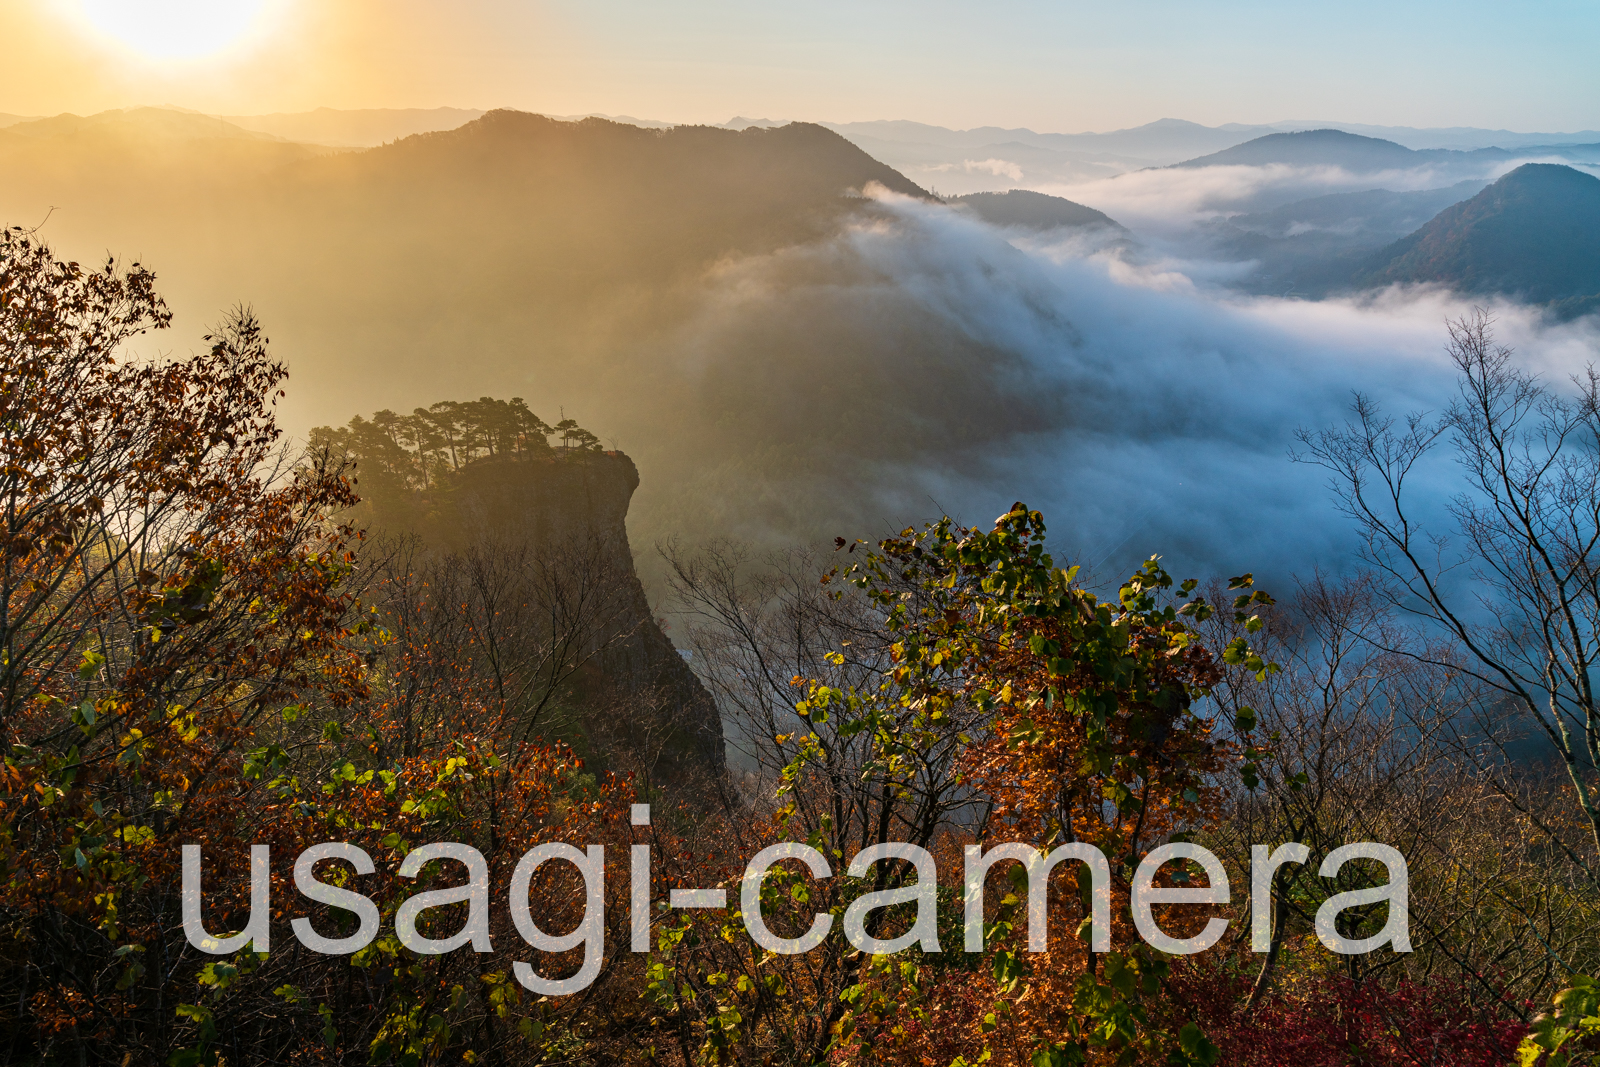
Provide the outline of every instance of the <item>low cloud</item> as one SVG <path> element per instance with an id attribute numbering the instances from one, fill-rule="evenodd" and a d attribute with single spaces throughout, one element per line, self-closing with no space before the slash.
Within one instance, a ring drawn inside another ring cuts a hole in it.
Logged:
<path id="1" fill-rule="evenodd" d="M 933 174 L 943 174 L 959 170 L 967 174 L 983 173 L 998 177 L 1005 177 L 1014 182 L 1021 182 L 1024 176 L 1022 168 L 1014 162 L 997 158 L 989 158 L 982 160 L 965 159 L 959 164 L 951 162 L 932 165 L 925 165 L 920 168 L 923 172 Z"/>
<path id="2" fill-rule="evenodd" d="M 1373 172 L 1353 171 L 1337 166 L 1298 166 L 1286 164 L 1151 168 L 1093 180 L 1027 183 L 1033 190 L 1062 197 L 1099 209 L 1147 239 L 1158 242 L 1182 239 L 1195 224 L 1240 211 L 1255 211 L 1325 194 L 1383 189 L 1398 193 L 1443 188 L 1465 180 L 1494 180 L 1529 162 L 1550 162 L 1600 172 L 1600 165 L 1577 163 L 1565 158 L 1528 156 L 1501 161 L 1430 163 L 1416 167 Z"/>
<path id="3" fill-rule="evenodd" d="M 1310 302 L 1237 296 L 1200 283 L 1173 261 L 1143 265 L 1067 242 L 1008 243 L 996 230 L 942 206 L 880 193 L 878 217 L 823 243 L 725 262 L 704 284 L 697 312 L 651 353 L 655 370 L 631 406 L 633 449 L 646 469 L 634 525 L 645 537 L 718 529 L 770 543 L 836 534 L 878 536 L 899 524 L 945 511 L 984 524 L 1018 498 L 1046 511 L 1059 552 L 1109 577 L 1160 551 L 1184 574 L 1262 572 L 1279 575 L 1345 561 L 1352 546 L 1348 525 L 1334 512 L 1320 470 L 1288 461 L 1295 428 L 1339 422 L 1355 389 L 1374 394 L 1392 411 L 1442 408 L 1453 388 L 1443 325 L 1471 305 L 1435 288 L 1392 289 L 1361 299 Z M 1579 370 L 1600 348 L 1593 324 L 1543 325 L 1536 311 L 1497 303 L 1498 333 L 1543 374 L 1558 379 Z"/>
<path id="4" fill-rule="evenodd" d="M 1401 192 L 1445 187 L 1469 177 L 1493 178 L 1511 167 L 1485 166 L 1471 174 L 1431 166 L 1374 173 L 1352 172 L 1339 167 L 1307 167 L 1278 164 L 1267 166 L 1218 166 L 1198 168 L 1166 168 L 1137 171 L 1098 181 L 1038 185 L 1037 191 L 1067 198 L 1103 211 L 1143 235 L 1168 238 L 1200 221 L 1239 211 L 1256 210 L 1324 194 L 1379 189 Z"/>
<path id="5" fill-rule="evenodd" d="M 962 165 L 964 170 L 969 173 L 988 173 L 998 177 L 1006 177 L 1018 182 L 1023 181 L 1023 172 L 1021 167 L 1013 162 L 997 158 L 989 158 L 980 161 L 976 160 L 964 160 Z"/>

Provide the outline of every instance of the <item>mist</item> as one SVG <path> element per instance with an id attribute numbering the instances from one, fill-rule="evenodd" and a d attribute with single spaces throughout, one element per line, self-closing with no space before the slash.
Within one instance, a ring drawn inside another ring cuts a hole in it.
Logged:
<path id="1" fill-rule="evenodd" d="M 1459 164 L 1436 164 L 1371 172 L 1336 166 L 1300 166 L 1281 163 L 1262 166 L 1220 165 L 1189 169 L 1166 167 L 1131 171 L 1113 177 L 1083 182 L 1046 181 L 1026 184 L 1029 189 L 1073 200 L 1105 212 L 1150 240 L 1181 238 L 1194 224 L 1238 212 L 1258 211 L 1325 194 L 1383 189 L 1400 193 L 1442 188 L 1464 180 L 1492 181 L 1527 163 L 1554 162 L 1594 172 L 1597 165 L 1569 158 L 1535 154 L 1507 159 Z"/>
<path id="2" fill-rule="evenodd" d="M 1421 287 L 1318 302 L 1245 295 L 1228 287 L 1242 267 L 1181 236 L 1194 219 L 1255 196 L 1293 197 L 1353 179 L 1326 171 L 1215 167 L 1140 172 L 1073 191 L 1134 230 L 1000 231 L 937 199 L 824 129 L 658 131 L 495 112 L 465 127 L 362 152 L 332 154 L 230 132 L 215 121 L 141 112 L 85 127 L 51 123 L 30 136 L 0 136 L 9 181 L 0 190 L 5 220 L 35 225 L 62 253 L 92 264 L 110 252 L 153 268 L 176 314 L 174 328 L 134 345 L 143 356 L 188 349 L 236 302 L 254 306 L 290 373 L 281 421 L 292 436 L 385 408 L 404 412 L 442 400 L 519 396 L 549 422 L 569 416 L 635 460 L 642 478 L 628 518 L 633 547 L 649 582 L 658 542 L 733 537 L 766 548 L 884 534 L 943 513 L 984 525 L 1019 499 L 1046 512 L 1057 552 L 1109 581 L 1158 551 L 1178 574 L 1290 574 L 1348 565 L 1353 544 L 1315 469 L 1288 461 L 1295 429 L 1337 423 L 1358 388 L 1395 411 L 1442 408 L 1451 392 L 1444 323 L 1472 306 L 1445 291 Z M 1553 381 L 1581 369 L 1600 344 L 1592 324 L 1547 325 L 1542 311 L 1496 302 L 1499 336 Z"/>
<path id="3" fill-rule="evenodd" d="M 1471 311 L 1472 303 L 1435 288 L 1390 289 L 1367 298 L 1315 302 L 1243 296 L 1195 280 L 1210 264 L 1134 263 L 1119 250 L 1090 251 L 1070 237 L 1056 243 L 1008 236 L 943 206 L 879 192 L 880 216 L 820 243 L 725 262 L 707 277 L 698 308 L 655 353 L 657 370 L 626 407 L 626 445 L 645 471 L 632 523 L 643 541 L 706 525 L 760 542 L 832 535 L 879 536 L 903 522 L 947 512 L 969 523 L 985 523 L 1018 499 L 1045 510 L 1058 553 L 1110 579 L 1158 552 L 1181 574 L 1296 573 L 1347 567 L 1354 547 L 1350 527 L 1334 509 L 1323 471 L 1289 459 L 1297 427 L 1318 428 L 1343 420 L 1355 390 L 1372 395 L 1391 413 L 1442 409 L 1454 388 L 1445 348 L 1445 321 Z M 1491 305 L 1499 336 L 1551 381 L 1579 372 L 1600 347 L 1592 322 L 1550 326 L 1534 310 L 1503 301 Z M 1441 501 L 1448 473 L 1441 465 L 1420 488 Z"/>

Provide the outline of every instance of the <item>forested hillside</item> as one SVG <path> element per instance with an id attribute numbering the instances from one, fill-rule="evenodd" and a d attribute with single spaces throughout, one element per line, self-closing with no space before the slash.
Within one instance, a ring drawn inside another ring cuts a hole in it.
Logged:
<path id="1" fill-rule="evenodd" d="M 1539 303 L 1600 296 L 1600 179 L 1561 164 L 1523 164 L 1469 200 L 1446 209 L 1417 231 L 1374 256 L 1372 267 L 1359 277 L 1362 284 L 1375 285 L 1396 282 L 1440 282 L 1467 294 L 1504 293 Z"/>
<path id="2" fill-rule="evenodd" d="M 860 192 L 876 185 L 916 199 L 924 192 L 831 131 L 808 124 L 739 131 L 700 127 L 645 129 L 599 120 L 566 122 L 500 110 L 449 132 L 420 135 L 362 152 L 336 152 L 270 140 L 199 116 L 135 112 L 37 137 L 0 129 L 0 217 L 30 225 L 49 217 L 43 233 L 61 249 L 91 262 L 112 246 L 160 271 L 179 322 L 198 329 L 241 301 L 268 318 L 293 373 L 284 420 L 296 435 L 377 407 L 406 411 L 444 396 L 524 395 L 545 411 L 563 407 L 608 443 L 626 448 L 646 472 L 632 520 L 646 545 L 674 531 L 823 536 L 858 518 L 866 497 L 821 489 L 872 480 L 858 435 L 869 431 L 884 447 L 877 460 L 912 457 L 951 438 L 910 405 L 931 400 L 962 442 L 1009 431 L 1004 422 L 958 418 L 951 397 L 998 397 L 1007 390 L 982 342 L 947 331 L 931 309 L 887 292 L 871 314 L 841 308 L 819 314 L 812 305 L 868 298 L 846 283 L 868 267 L 813 260 L 851 227 L 883 220 L 880 208 Z M 875 426 L 851 416 L 864 388 L 885 390 L 889 404 Z M 773 288 L 804 294 L 757 314 L 747 301 Z M 900 374 L 885 363 L 898 353 L 923 362 L 921 381 Z M 782 276 L 741 284 L 730 277 L 751 263 Z"/>
<path id="3" fill-rule="evenodd" d="M 448 132 L 419 135 L 368 151 L 340 152 L 285 143 L 199 116 L 145 108 L 92 121 L 60 118 L 0 130 L 0 215 L 29 225 L 50 216 L 47 233 L 56 243 L 98 256 L 108 242 L 162 268 L 180 312 L 205 321 L 241 299 L 274 311 L 279 335 L 296 341 L 294 360 L 308 394 L 301 401 L 318 422 L 344 416 L 350 398 L 375 386 L 409 408 L 431 396 L 430 371 L 445 359 L 473 392 L 487 392 L 512 363 L 554 392 L 589 400 L 606 368 L 580 365 L 630 342 L 645 322 L 658 322 L 682 301 L 678 289 L 723 256 L 766 251 L 829 234 L 862 203 L 846 196 L 872 182 L 917 197 L 922 191 L 830 131 L 804 124 L 739 132 L 712 128 L 641 129 L 596 119 L 572 123 L 501 110 Z M 455 310 L 448 328 L 434 312 L 445 304 Z"/>
<path id="4" fill-rule="evenodd" d="M 964 206 L 986 222 L 996 226 L 1046 230 L 1062 227 L 1100 227 L 1125 233 L 1124 229 L 1106 214 L 1064 198 L 1025 190 L 1009 190 L 1004 192 L 973 193 L 953 198 L 950 202 Z"/>

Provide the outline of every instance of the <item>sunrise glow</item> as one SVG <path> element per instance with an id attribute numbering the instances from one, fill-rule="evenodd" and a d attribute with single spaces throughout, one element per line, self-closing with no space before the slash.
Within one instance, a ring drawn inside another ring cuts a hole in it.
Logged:
<path id="1" fill-rule="evenodd" d="M 206 0 L 81 0 L 81 14 L 93 30 L 150 59 L 190 59 L 204 57 L 223 50 L 235 43 L 256 27 L 266 6 L 265 0 L 235 0 L 220 3 Z"/>

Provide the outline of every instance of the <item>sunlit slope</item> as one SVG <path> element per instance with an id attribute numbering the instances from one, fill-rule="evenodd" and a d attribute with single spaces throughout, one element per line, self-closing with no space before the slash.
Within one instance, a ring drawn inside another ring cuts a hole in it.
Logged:
<path id="1" fill-rule="evenodd" d="M 327 154 L 330 149 L 289 143 L 212 118 L 168 109 L 146 108 L 84 116 L 68 114 L 16 123 L 0 129 L 0 225 L 37 224 L 52 207 L 57 213 L 44 235 L 53 242 L 75 244 L 79 238 L 101 245 L 124 236 L 148 237 L 162 247 L 184 248 L 215 213 L 236 214 L 262 180 L 288 167 Z"/>
<path id="2" fill-rule="evenodd" d="M 1360 281 L 1370 286 L 1396 282 L 1437 282 L 1469 294 L 1505 293 L 1537 303 L 1600 296 L 1600 179 L 1566 166 L 1551 164 L 1524 164 L 1472 198 L 1448 208 L 1411 235 L 1382 251 Z"/>
<path id="3" fill-rule="evenodd" d="M 330 145 L 368 147 L 420 133 L 456 128 L 481 116 L 482 110 L 440 107 L 429 109 L 373 109 L 339 110 L 323 107 L 310 112 L 280 113 L 246 116 L 224 116 L 227 120 L 248 130 L 264 132 L 288 140 Z"/>
<path id="4" fill-rule="evenodd" d="M 284 139 L 266 133 L 248 130 L 220 118 L 180 109 L 145 107 L 103 112 L 87 116 L 66 113 L 52 117 L 18 121 L 5 127 L 10 135 L 42 141 L 58 142 L 82 137 L 81 147 L 97 144 L 102 148 L 112 144 L 157 146 L 175 141 L 244 140 L 259 141 L 280 141 Z"/>
<path id="5" fill-rule="evenodd" d="M 658 533 L 832 534 L 887 515 L 910 519 L 929 508 L 925 490 L 904 478 L 899 463 L 955 471 L 994 452 L 992 443 L 1051 423 L 1040 411 L 1057 400 L 1017 386 L 1020 360 L 974 337 L 855 254 L 849 233 L 893 224 L 859 191 L 874 183 L 913 198 L 926 193 L 829 130 L 801 123 L 773 129 L 642 129 L 594 119 L 570 124 L 521 113 L 493 112 L 454 131 L 421 135 L 368 151 L 335 153 L 267 139 L 171 135 L 21 137 L 0 130 L 0 218 L 32 226 L 56 208 L 43 234 L 65 253 L 93 262 L 109 249 L 154 268 L 178 315 L 174 330 L 144 342 L 143 351 L 194 347 L 206 324 L 240 300 L 254 305 L 291 374 L 284 422 L 298 432 L 384 407 L 405 411 L 443 397 L 522 396 L 541 411 L 570 414 L 637 458 L 644 483 L 630 521 L 647 547 Z"/>
<path id="6" fill-rule="evenodd" d="M 500 110 L 454 131 L 420 135 L 381 148 L 325 162 L 303 177 L 307 190 L 324 197 L 320 220 L 330 226 L 394 225 L 414 233 L 429 230 L 449 241 L 461 226 L 477 240 L 557 276 L 561 285 L 592 285 L 591 271 L 618 277 L 653 276 L 732 252 L 757 250 L 814 236 L 831 228 L 852 206 L 846 195 L 873 181 L 908 195 L 926 196 L 922 190 L 822 127 L 804 124 L 737 132 L 705 126 L 653 131 L 596 119 L 573 123 Z"/>
<path id="7" fill-rule="evenodd" d="M 109 249 L 159 271 L 189 336 L 235 301 L 253 302 L 280 342 L 307 423 L 341 421 L 354 411 L 441 395 L 441 386 L 487 392 L 508 372 L 535 378 L 556 399 L 577 400 L 573 387 L 603 373 L 591 357 L 675 300 L 674 289 L 725 256 L 764 252 L 830 233 L 863 203 L 847 195 L 873 182 L 916 197 L 922 190 L 825 128 L 799 124 L 771 130 L 643 129 L 597 120 L 569 123 L 500 110 L 450 132 L 421 135 L 369 151 L 342 153 L 277 141 L 204 116 L 152 109 L 93 121 L 68 116 L 0 131 L 0 219 L 33 226 L 55 209 L 43 235 L 70 254 L 96 260 Z"/>

